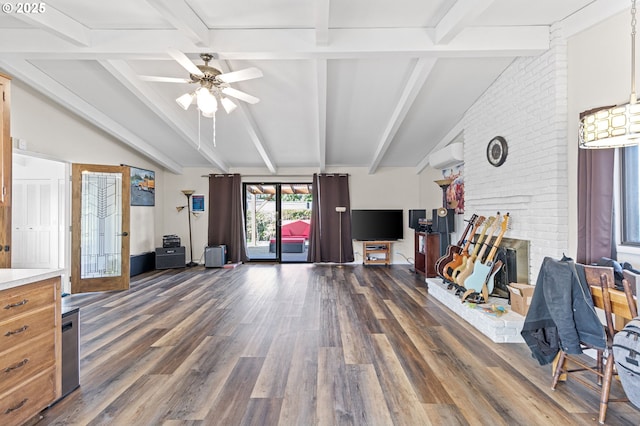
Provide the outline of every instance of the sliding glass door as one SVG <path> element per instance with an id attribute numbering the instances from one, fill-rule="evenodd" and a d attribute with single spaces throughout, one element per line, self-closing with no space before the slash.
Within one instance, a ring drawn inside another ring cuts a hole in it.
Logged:
<path id="1" fill-rule="evenodd" d="M 311 184 L 305 183 L 244 183 L 245 201 L 245 220 L 248 256 L 250 261 L 302 262 L 306 262 L 308 249 L 312 199 Z"/>

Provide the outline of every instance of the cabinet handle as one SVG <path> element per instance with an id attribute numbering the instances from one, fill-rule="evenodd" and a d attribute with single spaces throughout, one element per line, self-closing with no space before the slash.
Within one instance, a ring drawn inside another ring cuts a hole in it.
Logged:
<path id="1" fill-rule="evenodd" d="M 28 299 L 23 299 L 22 301 L 12 304 L 7 305 L 3 308 L 6 310 L 24 305 L 27 303 L 28 303 Z"/>
<path id="2" fill-rule="evenodd" d="M 28 398 L 24 398 L 19 404 L 14 407 L 11 407 L 7 409 L 4 413 L 5 415 L 10 413 L 23 407 L 28 400 Z"/>
<path id="3" fill-rule="evenodd" d="M 26 365 L 29 361 L 28 357 L 27 359 L 26 357 L 25 359 L 12 366 L 5 368 L 4 372 L 7 373 L 11 372 L 11 371 L 22 367 Z"/>
<path id="4" fill-rule="evenodd" d="M 6 332 L 5 335 L 6 337 L 10 337 L 9 336 L 21 333 L 27 330 L 29 327 L 28 325 L 24 325 L 24 326 L 18 329 L 11 331 Z"/>

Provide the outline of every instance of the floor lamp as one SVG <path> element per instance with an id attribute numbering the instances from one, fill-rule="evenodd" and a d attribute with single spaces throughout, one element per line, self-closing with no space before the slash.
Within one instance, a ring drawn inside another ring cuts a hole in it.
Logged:
<path id="1" fill-rule="evenodd" d="M 339 213 L 339 233 L 340 237 L 339 242 L 339 258 L 340 268 L 342 265 L 342 244 L 343 246 L 342 237 L 342 214 L 346 211 L 346 207 L 342 206 L 338 206 L 334 209 Z"/>
<path id="2" fill-rule="evenodd" d="M 196 191 L 192 190 L 182 190 L 182 192 L 187 198 L 188 219 L 189 233 L 190 257 L 190 262 L 187 263 L 186 266 L 189 267 L 197 266 L 197 263 L 193 261 L 193 246 L 192 242 L 191 211 L 191 206 L 190 201 L 192 194 Z"/>

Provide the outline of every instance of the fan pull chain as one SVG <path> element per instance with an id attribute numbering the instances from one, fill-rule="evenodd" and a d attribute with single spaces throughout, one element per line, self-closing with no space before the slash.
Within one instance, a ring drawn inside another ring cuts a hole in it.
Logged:
<path id="1" fill-rule="evenodd" d="M 198 120 L 198 151 L 200 150 L 201 146 L 201 114 L 199 110 L 197 110 Z"/>
<path id="2" fill-rule="evenodd" d="M 213 143 L 214 149 L 216 146 L 216 116 L 215 112 L 214 112 L 212 120 L 213 122 Z"/>

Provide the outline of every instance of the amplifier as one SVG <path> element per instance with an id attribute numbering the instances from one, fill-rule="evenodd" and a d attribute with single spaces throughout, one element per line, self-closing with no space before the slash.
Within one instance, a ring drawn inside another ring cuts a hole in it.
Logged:
<path id="1" fill-rule="evenodd" d="M 185 247 L 181 246 L 182 247 L 168 248 L 165 247 L 161 248 L 156 248 L 156 269 L 183 268 L 186 266 Z"/>
<path id="2" fill-rule="evenodd" d="M 205 248 L 205 268 L 218 267 L 223 267 L 226 262 L 226 245 L 220 245 L 218 246 L 210 246 Z"/>
<path id="3" fill-rule="evenodd" d="M 180 247 L 181 245 L 181 241 L 179 236 L 175 235 L 164 235 L 163 238 L 163 248 L 169 248 Z"/>

